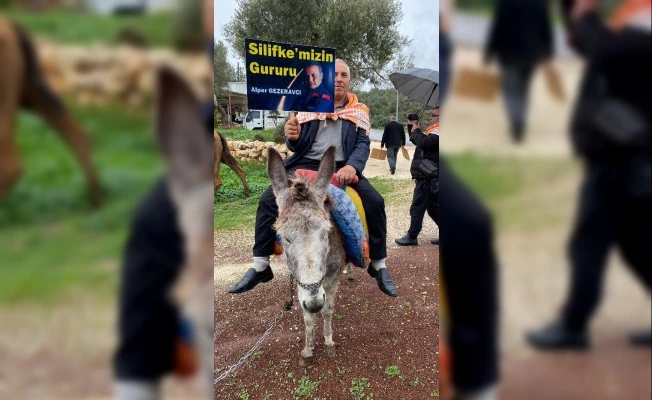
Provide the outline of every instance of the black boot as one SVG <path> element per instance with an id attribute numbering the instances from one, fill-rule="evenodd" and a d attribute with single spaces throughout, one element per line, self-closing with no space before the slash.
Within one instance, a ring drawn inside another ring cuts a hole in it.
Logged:
<path id="1" fill-rule="evenodd" d="M 436 239 L 432 239 L 431 242 L 431 243 L 435 245 L 439 245 L 440 243 L 440 239 L 438 238 L 434 238 Z"/>
<path id="2" fill-rule="evenodd" d="M 641 347 L 647 347 L 652 346 L 652 331 L 645 331 L 635 332 L 629 335 L 629 339 L 630 343 L 634 346 Z"/>
<path id="3" fill-rule="evenodd" d="M 377 271 L 370 264 L 367 270 L 368 274 L 376 279 L 379 289 L 385 294 L 392 297 L 397 297 L 397 289 L 389 271 L 387 268 L 382 268 Z"/>
<path id="4" fill-rule="evenodd" d="M 229 288 L 229 293 L 242 293 L 250 290 L 254 288 L 257 284 L 267 282 L 273 280 L 273 274 L 271 268 L 269 266 L 264 270 L 258 273 L 254 268 L 250 268 L 246 273 L 243 278 L 230 289 Z"/>
<path id="5" fill-rule="evenodd" d="M 533 346 L 541 350 L 579 350 L 589 348 L 589 341 L 587 333 L 583 330 L 572 330 L 566 326 L 561 322 L 557 321 L 540 329 L 527 332 L 526 337 L 527 341 Z"/>
<path id="6" fill-rule="evenodd" d="M 408 234 L 403 237 L 395 240 L 396 243 L 401 246 L 417 246 L 418 242 L 417 238 L 413 237 Z"/>
<path id="7" fill-rule="evenodd" d="M 395 173 L 395 168 L 391 168 L 390 171 L 391 175 L 394 175 Z"/>
<path id="8" fill-rule="evenodd" d="M 514 122 L 511 129 L 512 139 L 515 144 L 519 144 L 523 142 L 524 139 L 525 129 L 524 123 L 520 122 Z"/>

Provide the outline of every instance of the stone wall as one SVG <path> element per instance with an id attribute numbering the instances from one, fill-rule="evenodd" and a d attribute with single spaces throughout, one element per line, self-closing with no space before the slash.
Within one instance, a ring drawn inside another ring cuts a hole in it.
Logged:
<path id="1" fill-rule="evenodd" d="M 279 144 L 272 142 L 264 142 L 247 140 L 243 141 L 237 141 L 227 138 L 227 145 L 232 154 L 240 161 L 250 161 L 266 163 L 268 155 L 267 148 L 272 147 L 279 152 L 279 153 L 284 160 L 293 153 L 289 150 L 287 148 L 285 144 Z"/>
<path id="2" fill-rule="evenodd" d="M 188 80 L 196 95 L 201 99 L 211 98 L 213 76 L 212 65 L 205 53 L 189 54 L 180 54 L 170 49 L 155 49 L 145 50 L 124 45 L 113 47 L 102 44 L 87 46 L 64 45 L 44 40 L 37 40 L 36 45 L 39 58 L 46 77 L 55 91 L 82 104 L 102 104 L 110 102 L 117 102 L 137 107 L 149 103 L 154 93 L 154 77 L 155 67 L 161 65 L 169 66 L 177 71 Z"/>

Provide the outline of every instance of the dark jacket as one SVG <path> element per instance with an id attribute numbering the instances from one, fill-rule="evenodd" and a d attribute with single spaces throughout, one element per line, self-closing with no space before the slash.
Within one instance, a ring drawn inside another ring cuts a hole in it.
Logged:
<path id="1" fill-rule="evenodd" d="M 575 152 L 589 159 L 612 159 L 627 158 L 636 153 L 649 153 L 652 149 L 652 132 L 650 125 L 652 114 L 652 105 L 649 97 L 652 92 L 652 82 L 649 72 L 652 66 L 652 35 L 648 32 L 627 28 L 617 33 L 606 27 L 597 14 L 587 14 L 574 24 L 566 17 L 574 48 L 587 60 L 587 68 L 581 84 L 580 91 L 571 120 L 571 138 Z M 619 100 L 638 112 L 640 117 L 648 123 L 646 143 L 635 148 L 619 146 L 601 134 L 592 121 L 605 100 Z"/>
<path id="2" fill-rule="evenodd" d="M 381 141 L 381 147 L 397 147 L 405 145 L 405 129 L 403 125 L 396 121 L 392 121 L 385 126 L 383 135 Z"/>
<path id="3" fill-rule="evenodd" d="M 370 140 L 364 129 L 360 128 L 356 129 L 356 125 L 349 121 L 342 119 L 342 146 L 345 158 L 345 164 L 353 166 L 360 177 L 364 169 L 370 153 Z M 300 161 L 313 143 L 319 127 L 323 122 L 318 120 L 314 120 L 304 123 L 301 127 L 301 133 L 298 141 L 292 141 L 286 140 L 286 144 L 289 150 L 295 153 L 285 161 L 285 168 L 289 169 Z"/>
<path id="4" fill-rule="evenodd" d="M 416 147 L 410 170 L 413 179 L 425 179 L 425 176 L 419 171 L 418 166 L 422 159 L 426 159 L 433 160 L 438 166 L 439 162 L 439 135 L 433 134 L 425 135 L 420 128 L 411 132 L 410 139 L 416 146 Z M 437 180 L 438 173 L 435 178 Z"/>
<path id="5" fill-rule="evenodd" d="M 509 63 L 535 63 L 552 55 L 552 31 L 548 7 L 545 0 L 502 0 L 497 7 L 488 38 L 485 50 L 485 60 L 489 61 L 496 55 L 502 64 Z"/>

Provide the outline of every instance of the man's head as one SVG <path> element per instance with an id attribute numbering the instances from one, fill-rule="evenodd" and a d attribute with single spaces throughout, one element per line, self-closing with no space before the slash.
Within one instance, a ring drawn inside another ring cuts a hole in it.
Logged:
<path id="1" fill-rule="evenodd" d="M 311 89 L 315 89 L 321 85 L 323 78 L 323 72 L 320 64 L 316 63 L 311 63 L 306 67 L 305 71 L 307 78 L 307 82 L 310 88 Z"/>
<path id="2" fill-rule="evenodd" d="M 439 107 L 435 107 L 437 108 L 433 109 L 431 114 L 432 118 L 432 124 L 439 123 L 439 114 L 440 110 Z"/>
<path id="3" fill-rule="evenodd" d="M 335 97 L 336 105 L 341 103 L 345 99 L 350 87 L 350 69 L 348 65 L 342 59 L 337 59 L 335 65 Z"/>
<path id="4" fill-rule="evenodd" d="M 419 116 L 416 114 L 410 114 L 407 116 L 408 124 L 408 132 L 410 132 L 410 134 L 413 129 L 419 128 Z"/>
<path id="5" fill-rule="evenodd" d="M 396 121 L 396 117 L 393 115 L 392 114 L 389 118 L 390 122 L 392 122 Z"/>

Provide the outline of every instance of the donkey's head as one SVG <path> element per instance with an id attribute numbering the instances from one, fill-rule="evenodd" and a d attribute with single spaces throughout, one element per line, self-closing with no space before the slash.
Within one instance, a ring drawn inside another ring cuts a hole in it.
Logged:
<path id="1" fill-rule="evenodd" d="M 269 148 L 268 170 L 279 211 L 279 216 L 274 226 L 281 237 L 287 264 L 291 273 L 299 284 L 299 301 L 305 310 L 312 313 L 319 312 L 324 305 L 325 295 L 323 283 L 327 270 L 327 260 L 329 253 L 329 233 L 332 228 L 327 200 L 328 189 L 335 166 L 335 148 L 331 147 L 327 151 L 320 164 L 316 180 L 312 184 L 307 178 L 298 176 L 288 179 L 280 155 L 273 149 Z"/>
<path id="2" fill-rule="evenodd" d="M 212 183 L 213 144 L 202 117 L 200 104 L 188 86 L 180 76 L 169 68 L 163 67 L 157 71 L 156 124 L 156 134 L 166 161 L 168 186 L 177 211 L 177 220 L 184 239 L 186 264 L 173 292 L 174 298 L 187 312 L 198 312 L 187 308 L 198 307 L 202 301 L 212 305 L 213 259 L 213 206 Z M 205 294 L 202 286 L 210 286 L 211 290 Z M 204 295 L 209 296 L 205 299 L 198 299 Z"/>

